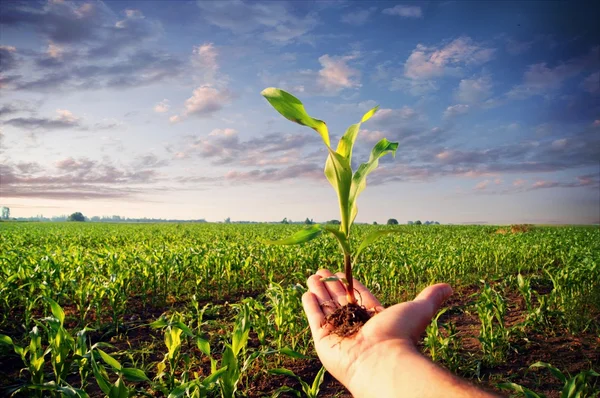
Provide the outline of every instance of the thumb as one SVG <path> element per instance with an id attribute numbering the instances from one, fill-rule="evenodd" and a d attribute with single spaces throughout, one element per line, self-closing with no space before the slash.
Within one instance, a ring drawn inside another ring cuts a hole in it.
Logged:
<path id="1" fill-rule="evenodd" d="M 413 340 L 417 340 L 438 311 L 442 304 L 453 292 L 449 284 L 439 283 L 428 287 L 421 291 L 413 301 L 413 302 L 419 309 L 419 316 L 415 325 L 416 327 L 412 334 Z"/>

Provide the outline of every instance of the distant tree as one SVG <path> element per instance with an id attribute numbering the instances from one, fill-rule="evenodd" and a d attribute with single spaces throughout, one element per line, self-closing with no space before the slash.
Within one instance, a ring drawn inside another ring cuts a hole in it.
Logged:
<path id="1" fill-rule="evenodd" d="M 74 221 L 81 222 L 85 221 L 85 216 L 80 212 L 74 212 L 76 213 L 72 213 L 67 219 L 67 221 Z"/>
<path id="2" fill-rule="evenodd" d="M 331 220 L 330 219 L 327 223 L 327 224 L 340 225 L 340 221 L 335 219 Z"/>
<path id="3" fill-rule="evenodd" d="M 8 220 L 10 217 L 10 208 L 6 207 L 2 207 L 2 211 L 1 218 L 5 220 Z"/>
<path id="4" fill-rule="evenodd" d="M 439 225 L 441 224 L 437 221 L 435 221 L 434 223 L 435 225 Z"/>
<path id="5" fill-rule="evenodd" d="M 224 221 L 224 223 L 228 224 L 232 222 L 231 221 L 230 217 L 227 217 Z"/>
<path id="6" fill-rule="evenodd" d="M 314 224 L 313 220 L 308 218 L 308 216 L 304 222 L 304 224 L 309 225 L 310 225 Z"/>
<path id="7" fill-rule="evenodd" d="M 388 225 L 398 225 L 398 221 L 397 220 L 392 218 L 393 219 L 388 219 L 387 224 Z"/>
<path id="8" fill-rule="evenodd" d="M 375 221 L 374 220 L 373 225 L 377 225 L 379 224 Z"/>
<path id="9" fill-rule="evenodd" d="M 288 218 L 284 218 L 281 222 L 283 224 L 289 224 L 288 220 L 286 219 Z"/>
<path id="10" fill-rule="evenodd" d="M 422 222 L 419 220 L 418 220 L 413 224 L 418 225 L 422 225 Z"/>
<path id="11" fill-rule="evenodd" d="M 426 221 L 424 224 L 426 225 L 430 225 L 432 223 L 430 221 Z"/>
<path id="12" fill-rule="evenodd" d="M 414 224 L 413 221 L 408 221 L 407 224 L 409 225 L 413 225 Z"/>

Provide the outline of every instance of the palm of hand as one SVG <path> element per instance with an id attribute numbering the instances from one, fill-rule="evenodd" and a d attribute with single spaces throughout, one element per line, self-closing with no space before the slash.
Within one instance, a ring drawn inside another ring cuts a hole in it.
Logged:
<path id="1" fill-rule="evenodd" d="M 361 284 L 355 280 L 354 284 L 358 294 L 360 304 L 377 312 L 354 336 L 343 338 L 331 333 L 330 327 L 325 324 L 325 316 L 334 311 L 337 305 L 342 306 L 346 304 L 345 291 L 340 282 L 321 282 L 321 278 L 333 276 L 328 270 L 320 270 L 308 280 L 309 291 L 303 297 L 303 305 L 308 318 L 318 355 L 326 369 L 337 379 L 346 386 L 354 376 L 358 367 L 375 365 L 377 361 L 377 354 L 383 354 L 390 344 L 399 345 L 407 350 L 414 350 L 416 342 L 445 298 L 453 292 L 447 284 L 432 285 L 419 294 L 415 300 L 395 305 L 384 310 L 379 301 Z"/>

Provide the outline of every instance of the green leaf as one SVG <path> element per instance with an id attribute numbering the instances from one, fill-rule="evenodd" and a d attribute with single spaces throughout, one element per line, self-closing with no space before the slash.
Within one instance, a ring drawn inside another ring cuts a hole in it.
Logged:
<path id="1" fill-rule="evenodd" d="M 61 327 L 64 323 L 65 315 L 63 309 L 59 306 L 57 302 L 56 302 L 50 298 L 46 298 L 46 300 L 50 303 L 51 309 L 51 311 L 55 318 L 57 318 L 60 323 Z"/>
<path id="2" fill-rule="evenodd" d="M 209 341 L 206 340 L 199 337 L 196 338 L 196 343 L 199 350 L 206 355 L 210 357 L 211 351 L 210 345 Z"/>
<path id="3" fill-rule="evenodd" d="M 121 368 L 123 369 L 121 371 L 126 380 L 134 382 L 149 381 L 148 377 L 145 374 L 142 370 L 134 368 Z"/>
<path id="4" fill-rule="evenodd" d="M 293 371 L 283 368 L 277 368 L 273 369 L 269 369 L 268 372 L 268 373 L 277 375 L 281 375 L 297 378 L 297 377 Z"/>
<path id="5" fill-rule="evenodd" d="M 194 337 L 194 335 L 190 328 L 180 321 L 176 321 L 178 322 L 174 322 L 172 325 L 178 328 L 183 331 L 184 334 L 189 337 Z"/>
<path id="6" fill-rule="evenodd" d="M 279 353 L 280 353 L 295 359 L 310 359 L 311 357 L 302 354 L 296 351 L 295 351 L 288 347 L 285 347 L 281 349 L 280 348 Z"/>
<path id="7" fill-rule="evenodd" d="M 510 382 L 506 382 L 502 383 L 499 383 L 498 386 L 499 388 L 516 392 L 523 394 L 526 398 L 545 398 L 545 395 L 536 393 L 518 384 Z"/>
<path id="8" fill-rule="evenodd" d="M 300 397 L 302 396 L 300 392 L 290 387 L 286 386 L 281 386 L 283 387 L 278 388 L 273 395 L 272 398 L 277 398 L 283 393 L 289 393 L 285 396 L 292 394 L 296 396 L 296 397 Z"/>
<path id="9" fill-rule="evenodd" d="M 217 381 L 218 378 L 227 371 L 228 368 L 229 367 L 225 366 L 213 372 L 202 381 L 202 384 L 206 385 L 207 386 Z"/>
<path id="10" fill-rule="evenodd" d="M 553 375 L 563 383 L 566 383 L 567 380 L 563 373 L 555 367 L 548 363 L 547 363 L 539 361 L 529 366 L 529 369 L 534 368 L 545 368 L 550 370 Z"/>
<path id="11" fill-rule="evenodd" d="M 301 101 L 291 94 L 277 88 L 270 87 L 263 90 L 261 93 L 274 108 L 282 115 L 286 118 L 296 123 L 312 128 L 320 134 L 325 144 L 329 147 L 330 145 L 330 141 L 326 123 L 320 120 L 315 119 L 308 115 Z"/>
<path id="12" fill-rule="evenodd" d="M 105 352 L 103 350 L 97 349 L 98 352 L 104 361 L 110 366 L 115 369 L 119 371 L 123 369 L 120 363 L 115 359 Z"/>
<path id="13" fill-rule="evenodd" d="M 109 398 L 128 398 L 129 394 L 129 391 L 123 382 L 121 378 L 119 378 L 116 382 L 111 388 L 108 394 Z"/>
<path id="14" fill-rule="evenodd" d="M 368 162 L 361 164 L 352 177 L 349 199 L 350 213 L 350 223 L 352 223 L 356 217 L 358 211 L 356 201 L 359 195 L 366 188 L 366 178 L 371 172 L 377 168 L 380 158 L 391 152 L 394 157 L 398 146 L 398 143 L 389 142 L 386 138 L 382 138 L 373 148 Z"/>
<path id="15" fill-rule="evenodd" d="M 356 262 L 363 250 L 367 248 L 371 244 L 383 236 L 392 233 L 399 233 L 404 231 L 398 230 L 377 230 L 370 233 L 364 238 L 359 247 L 356 251 L 354 257 L 353 263 Z"/>
<path id="16" fill-rule="evenodd" d="M 350 255 L 351 252 L 348 240 L 344 234 L 337 227 L 333 227 L 327 225 L 323 227 L 325 231 L 326 231 L 332 234 L 338 241 L 344 253 Z"/>
<path id="17" fill-rule="evenodd" d="M 316 398 L 318 394 L 321 385 L 324 379 L 325 372 L 325 368 L 323 366 L 319 371 L 314 380 L 313 381 L 310 391 L 311 392 L 311 396 Z"/>
<path id="18" fill-rule="evenodd" d="M 92 355 L 91 358 L 93 372 L 97 383 L 100 388 L 105 394 L 109 394 L 111 387 L 108 380 L 102 373 L 98 365 L 95 360 L 94 355 Z"/>
<path id="19" fill-rule="evenodd" d="M 315 225 L 308 226 L 289 237 L 281 240 L 273 241 L 267 241 L 264 243 L 275 245 L 291 245 L 304 243 L 316 238 L 321 234 L 323 230 L 322 226 L 318 224 L 313 224 Z"/>
<path id="20" fill-rule="evenodd" d="M 363 116 L 360 123 L 354 124 L 350 126 L 340 140 L 337 147 L 336 152 L 346 158 L 351 162 L 353 146 L 359 131 L 361 124 L 371 118 L 375 113 L 378 110 L 379 106 L 378 106 L 366 112 Z"/>
<path id="21" fill-rule="evenodd" d="M 168 326 L 168 323 L 164 316 L 161 316 L 160 318 L 153 322 L 149 324 L 150 327 L 154 329 L 162 328 Z"/>
<path id="22" fill-rule="evenodd" d="M 8 336 L 1 334 L 0 335 L 0 344 L 4 344 L 6 345 L 13 346 L 13 342 L 11 338 Z"/>
<path id="23" fill-rule="evenodd" d="M 326 161 L 324 172 L 327 179 L 336 192 L 338 197 L 341 219 L 340 231 L 346 236 L 348 236 L 351 223 L 350 215 L 351 215 L 349 203 L 349 198 L 352 181 L 352 170 L 348 159 L 328 147 L 330 154 Z"/>
<path id="24" fill-rule="evenodd" d="M 198 384 L 198 380 L 192 380 L 192 381 L 182 384 L 177 387 L 169 393 L 168 398 L 178 398 L 182 397 L 186 394 L 188 389 L 194 384 Z"/>

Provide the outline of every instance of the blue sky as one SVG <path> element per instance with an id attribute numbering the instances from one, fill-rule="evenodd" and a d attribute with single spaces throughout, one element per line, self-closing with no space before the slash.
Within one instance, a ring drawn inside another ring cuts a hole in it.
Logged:
<path id="1" fill-rule="evenodd" d="M 445 223 L 598 223 L 600 216 L 600 31 L 594 17 L 600 12 L 590 4 L 566 2 L 398 2 L 322 1 L 74 2 L 53 0 L 46 2 L 2 2 L 0 10 L 0 204 L 10 207 L 12 216 L 57 215 L 80 211 L 88 216 L 117 214 L 130 217 L 196 218 L 268 221 L 339 218 L 336 197 L 322 173 L 326 152 L 316 132 L 281 118 L 259 94 L 267 86 L 283 87 L 301 99 L 311 115 L 326 121 L 335 140 L 373 106 L 381 105 L 377 115 L 364 124 L 356 144 L 355 159 L 365 161 L 373 144 L 383 137 L 400 143 L 396 158 L 386 158 L 368 180 L 368 188 L 360 198 L 357 222 L 435 220 Z"/>

